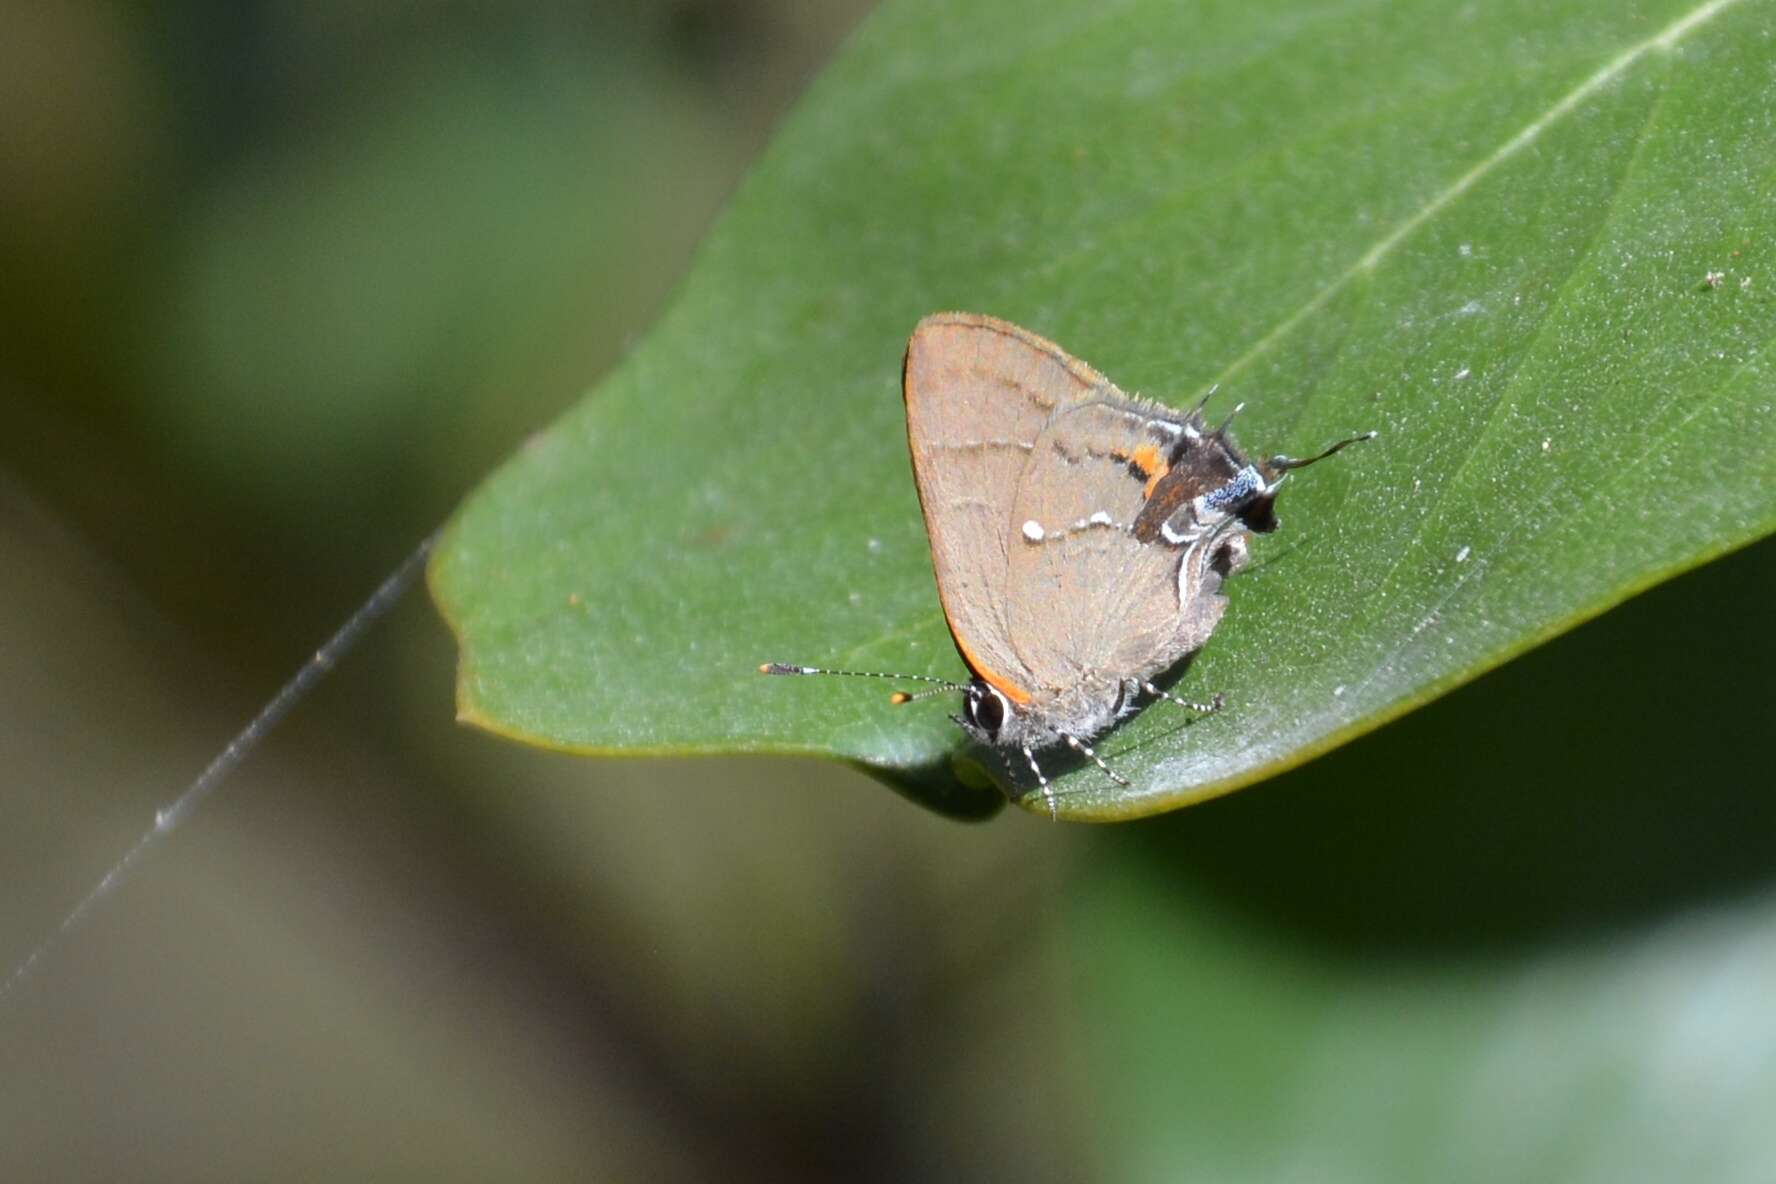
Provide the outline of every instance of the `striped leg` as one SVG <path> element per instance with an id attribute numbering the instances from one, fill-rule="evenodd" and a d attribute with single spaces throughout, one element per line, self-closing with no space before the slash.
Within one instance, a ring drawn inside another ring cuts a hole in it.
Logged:
<path id="1" fill-rule="evenodd" d="M 1220 693 L 1216 693 L 1209 704 L 1201 704 L 1181 699 L 1159 688 L 1151 682 L 1142 682 L 1141 687 L 1147 693 L 1166 700 L 1180 707 L 1203 715 L 1212 714 L 1222 709 L 1224 705 L 1224 698 Z"/>
<path id="2" fill-rule="evenodd" d="M 1127 788 L 1130 783 L 1116 773 L 1095 753 L 1094 749 L 1072 734 L 1060 731 L 1061 736 L 1071 748 L 1093 761 L 1107 777 L 1122 788 Z"/>
<path id="3" fill-rule="evenodd" d="M 1056 800 L 1050 788 L 1048 781 L 1042 772 L 1029 745 L 1021 745 L 1022 752 L 1032 771 L 1036 777 L 1044 797 L 1050 808 L 1051 820 L 1058 821 L 1058 809 Z"/>

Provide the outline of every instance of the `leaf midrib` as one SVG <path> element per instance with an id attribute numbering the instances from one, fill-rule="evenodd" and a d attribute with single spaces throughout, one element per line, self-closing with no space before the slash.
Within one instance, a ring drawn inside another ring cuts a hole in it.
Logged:
<path id="1" fill-rule="evenodd" d="M 1383 234 L 1347 268 L 1225 366 L 1209 385 L 1226 384 L 1271 350 L 1311 316 L 1320 311 L 1357 278 L 1369 272 L 1419 228 L 1472 189 L 1491 172 L 1541 138 L 1544 133 L 1655 49 L 1671 50 L 1689 35 L 1743 0 L 1708 0 L 1647 38 L 1616 54 L 1600 67 L 1414 212 Z M 942 614 L 927 614 L 898 625 L 844 651 L 848 660 L 899 637 L 937 628 Z M 1617 200 L 1646 142 L 1646 134 L 1667 93 L 1661 90 L 1642 128 L 1629 165 L 1612 201 Z M 1592 253 L 1615 213 L 1613 208 L 1562 285 L 1563 293 Z M 1383 582 L 1393 580 L 1408 553 L 1421 544 L 1425 526 L 1422 522 L 1407 546 L 1402 548 Z M 1490 431 L 1515 384 L 1515 376 L 1500 394 L 1488 427 Z M 1538 340 L 1561 299 L 1556 295 L 1537 330 Z M 1466 468 L 1477 450 L 1471 448 L 1454 477 Z M 1309 399 L 1293 420 L 1297 427 L 1308 409 Z M 1474 577 L 1470 571 L 1450 592 L 1458 590 Z M 1385 660 L 1360 686 L 1366 686 L 1386 664 Z M 1473 571 L 1485 569 L 1483 561 Z"/>

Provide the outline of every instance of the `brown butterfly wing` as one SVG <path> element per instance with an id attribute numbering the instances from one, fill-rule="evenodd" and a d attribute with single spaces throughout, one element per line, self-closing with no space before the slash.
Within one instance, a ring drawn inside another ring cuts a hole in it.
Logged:
<path id="1" fill-rule="evenodd" d="M 1195 491 L 1196 456 L 1206 441 L 1199 418 L 1129 397 L 1112 390 L 1059 413 L 1046 424 L 1030 454 L 1012 507 L 1005 603 L 1014 654 L 1040 686 L 1065 687 L 1087 678 L 1152 677 L 1207 641 L 1225 606 L 1218 575 L 1209 569 L 1206 537 L 1198 544 L 1166 537 L 1158 527 L 1176 511 L 1189 516 L 1188 504 L 1171 505 L 1171 494 Z"/>
<path id="2" fill-rule="evenodd" d="M 1012 502 L 1045 426 L 1056 411 L 1110 386 L 1102 376 L 1046 340 L 999 319 L 974 314 L 940 313 L 922 319 L 909 341 L 903 381 L 910 450 L 943 609 L 960 654 L 974 672 L 1019 704 L 1028 701 L 1034 688 L 1031 672 L 1011 644 L 1007 607 L 1008 560 L 1013 546 Z"/>

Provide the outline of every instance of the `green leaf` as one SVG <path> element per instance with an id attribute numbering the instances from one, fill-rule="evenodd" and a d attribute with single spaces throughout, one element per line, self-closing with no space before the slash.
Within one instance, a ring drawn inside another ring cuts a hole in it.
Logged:
<path id="1" fill-rule="evenodd" d="M 515 738 L 579 752 L 820 752 L 862 763 L 943 809 L 982 812 L 995 798 L 950 773 L 1006 775 L 1000 756 L 966 751 L 941 702 L 891 708 L 876 681 L 758 678 L 764 660 L 962 677 L 938 607 L 904 443 L 898 376 L 905 336 L 923 313 L 954 308 L 997 314 L 1048 336 L 1128 389 L 1179 404 L 1219 381 L 1221 405 L 1247 402 L 1240 433 L 1253 453 L 1301 452 L 1350 430 L 1379 429 L 1380 440 L 1290 479 L 1278 534 L 1254 541 L 1254 567 L 1230 582 L 1227 617 L 1178 689 L 1226 695 L 1227 710 L 1191 727 L 1163 703 L 1116 729 L 1098 747 L 1131 788 L 1050 755 L 1064 816 L 1118 819 L 1171 808 L 1252 782 L 1372 729 L 1660 580 L 1755 539 L 1776 526 L 1776 382 L 1765 356 L 1776 327 L 1776 8 L 1748 0 L 1603 6 L 1576 0 L 1505 4 L 946 3 L 889 0 L 812 89 L 714 229 L 672 309 L 615 374 L 474 493 L 433 563 L 433 590 L 460 643 L 461 716 Z"/>

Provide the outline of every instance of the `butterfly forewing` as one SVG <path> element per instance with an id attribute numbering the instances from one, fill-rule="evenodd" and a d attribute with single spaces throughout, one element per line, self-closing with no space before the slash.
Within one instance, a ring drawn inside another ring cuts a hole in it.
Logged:
<path id="1" fill-rule="evenodd" d="M 1018 540 L 1011 523 L 1013 499 L 1041 432 L 1055 411 L 1109 385 L 1099 374 L 1044 339 L 993 317 L 951 313 L 925 317 L 912 335 L 905 363 L 904 386 L 910 448 L 943 609 L 959 648 L 973 671 L 1020 702 L 1030 694 L 1030 676 L 1010 644 L 1005 617 L 1008 548 Z"/>

